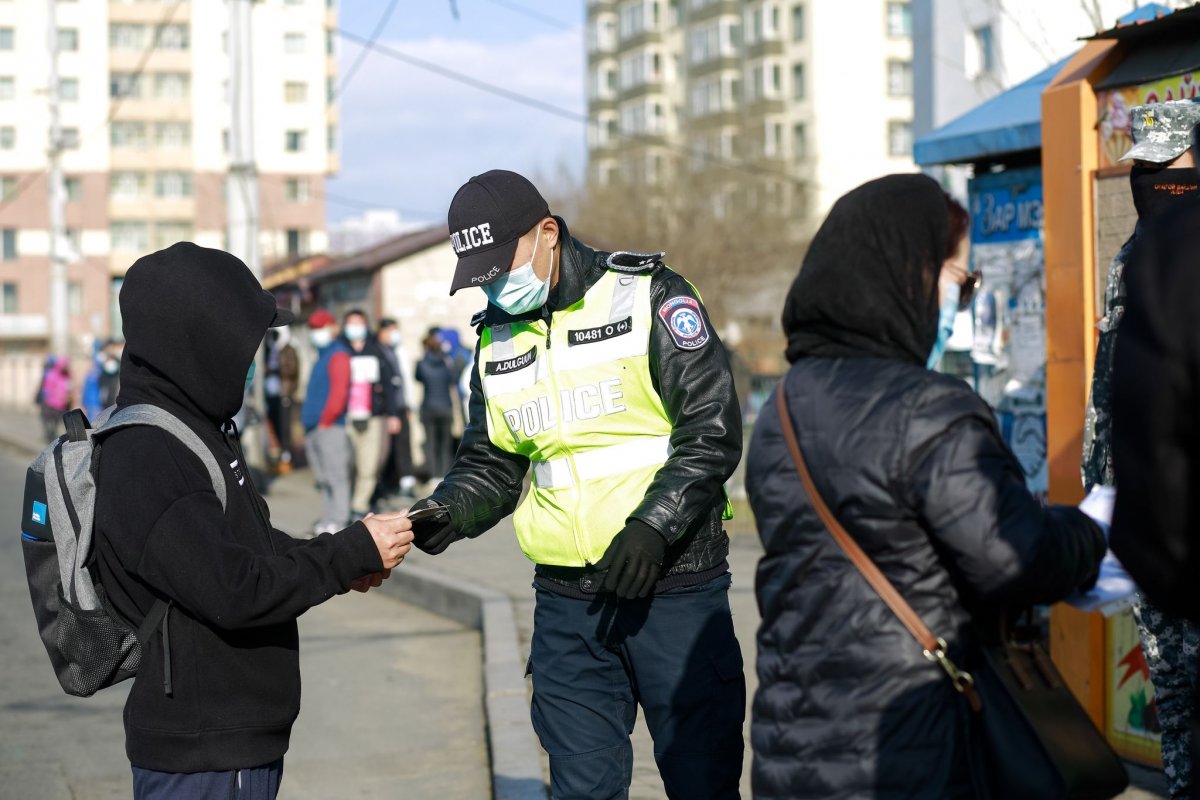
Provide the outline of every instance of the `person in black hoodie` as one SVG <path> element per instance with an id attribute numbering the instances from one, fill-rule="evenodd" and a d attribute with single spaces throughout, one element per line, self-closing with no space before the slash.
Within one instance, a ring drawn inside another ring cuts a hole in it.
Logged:
<path id="1" fill-rule="evenodd" d="M 409 549 L 411 523 L 401 515 L 377 516 L 310 540 L 294 540 L 271 525 L 270 511 L 250 478 L 230 420 L 241 404 L 248 373 L 267 329 L 291 321 L 240 260 L 230 254 L 184 242 L 139 259 L 128 271 L 119 297 L 126 340 L 117 405 L 150 404 L 170 412 L 197 433 L 223 467 L 228 499 L 223 511 L 203 462 L 170 434 L 153 427 L 124 428 L 103 440 L 96 503 L 96 568 L 114 609 L 138 627 L 158 598 L 170 603 L 166 618 L 143 647 L 143 658 L 125 706 L 126 750 L 134 771 L 134 795 L 138 800 L 225 797 L 253 800 L 275 797 L 300 699 L 297 617 L 311 607 L 354 588 L 364 592 L 399 564 Z"/>
<path id="2" fill-rule="evenodd" d="M 949 642 L 949 657 L 965 670 L 976 668 L 974 623 L 993 622 L 1001 607 L 1055 602 L 1094 581 L 1107 546 L 1100 528 L 1076 508 L 1043 505 L 1028 491 L 1020 464 L 1004 442 L 990 407 L 961 380 L 925 368 L 969 282 L 965 262 L 967 214 L 926 175 L 894 175 L 866 183 L 838 200 L 817 233 L 786 299 L 782 322 L 788 338 L 787 409 L 817 490 L 842 525 L 929 627 Z M 987 797 L 987 777 L 971 769 L 965 702 L 838 546 L 801 485 L 773 402 L 766 405 L 754 431 L 745 481 L 766 553 L 759 564 L 755 587 L 762 620 L 758 636 L 758 688 L 752 708 L 753 789 L 756 799 L 904 797 L 940 800 Z"/>

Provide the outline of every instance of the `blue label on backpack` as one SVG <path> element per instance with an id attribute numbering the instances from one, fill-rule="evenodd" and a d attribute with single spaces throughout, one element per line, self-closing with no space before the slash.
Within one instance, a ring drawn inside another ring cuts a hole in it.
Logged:
<path id="1" fill-rule="evenodd" d="M 46 525 L 48 521 L 47 506 L 43 503 L 38 501 L 34 501 L 32 507 L 31 520 L 35 523 Z"/>
<path id="2" fill-rule="evenodd" d="M 44 541 L 23 531 L 21 534 L 22 539 L 30 541 Z"/>

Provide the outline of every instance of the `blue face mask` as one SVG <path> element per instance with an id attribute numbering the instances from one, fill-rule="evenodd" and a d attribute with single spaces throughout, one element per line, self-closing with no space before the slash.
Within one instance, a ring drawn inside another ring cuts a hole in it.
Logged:
<path id="1" fill-rule="evenodd" d="M 252 361 L 248 370 L 245 381 L 245 391 L 250 391 L 256 371 L 256 361 Z"/>
<path id="2" fill-rule="evenodd" d="M 953 332 L 955 320 L 958 312 L 961 288 L 957 282 L 950 284 L 945 291 L 939 313 L 937 338 L 927 361 L 927 369 L 934 369 L 943 356 L 950 338 Z"/>
<path id="3" fill-rule="evenodd" d="M 541 236 L 539 232 L 535 240 L 534 252 L 529 262 L 510 271 L 499 279 L 482 287 L 490 302 L 513 316 L 517 316 L 527 313 L 543 306 L 547 300 L 550 286 L 549 281 L 540 279 L 536 274 L 533 266 Z"/>

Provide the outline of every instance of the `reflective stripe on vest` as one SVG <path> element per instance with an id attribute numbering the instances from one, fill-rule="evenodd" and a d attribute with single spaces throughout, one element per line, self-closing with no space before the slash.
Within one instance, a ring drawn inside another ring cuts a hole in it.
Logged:
<path id="1" fill-rule="evenodd" d="M 530 459 L 534 484 L 513 518 L 523 552 L 536 563 L 578 567 L 598 561 L 628 517 L 642 501 L 655 475 L 670 455 L 671 425 L 649 373 L 649 341 L 654 318 L 650 298 L 651 277 L 608 272 L 574 306 L 554 313 L 549 326 L 542 320 L 514 322 L 485 328 L 481 337 L 479 363 L 490 439 L 498 448 Z"/>

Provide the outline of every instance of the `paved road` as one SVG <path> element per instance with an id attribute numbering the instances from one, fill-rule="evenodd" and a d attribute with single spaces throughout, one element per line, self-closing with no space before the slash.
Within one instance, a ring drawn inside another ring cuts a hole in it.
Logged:
<path id="1" fill-rule="evenodd" d="M 304 700 L 286 760 L 282 796 L 286 800 L 427 798 L 477 800 L 491 795 L 482 705 L 481 645 L 479 633 L 381 594 L 350 594 L 309 612 L 300 622 Z M 87 700 L 68 697 L 59 688 L 37 635 L 25 582 L 17 528 L 26 458 L 0 451 L 0 519 L 5 521 L 0 539 L 0 713 L 0 800 L 112 800 L 131 797 L 130 770 L 125 757 L 121 715 L 128 684 L 110 688 Z"/>

